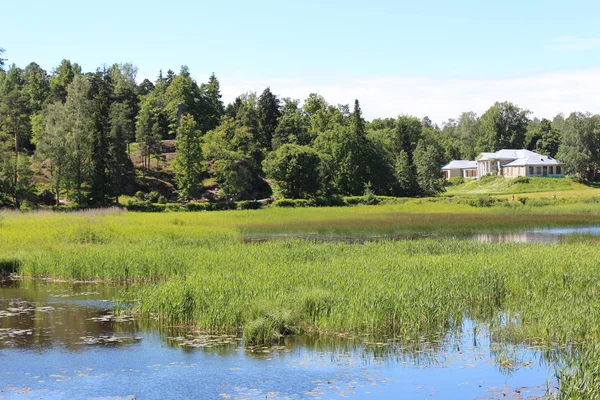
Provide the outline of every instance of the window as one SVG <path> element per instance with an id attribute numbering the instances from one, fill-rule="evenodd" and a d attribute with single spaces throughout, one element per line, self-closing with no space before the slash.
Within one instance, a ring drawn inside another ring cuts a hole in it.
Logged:
<path id="1" fill-rule="evenodd" d="M 529 175 L 533 175 L 534 173 L 534 169 L 531 165 L 529 168 Z"/>
<path id="2" fill-rule="evenodd" d="M 541 167 L 537 166 L 539 167 L 536 167 L 536 173 L 537 175 L 541 175 Z"/>
<path id="3" fill-rule="evenodd" d="M 548 175 L 548 168 L 547 166 L 543 166 L 543 175 Z"/>
<path id="4" fill-rule="evenodd" d="M 561 168 L 560 166 L 556 166 L 556 174 L 561 174 Z"/>

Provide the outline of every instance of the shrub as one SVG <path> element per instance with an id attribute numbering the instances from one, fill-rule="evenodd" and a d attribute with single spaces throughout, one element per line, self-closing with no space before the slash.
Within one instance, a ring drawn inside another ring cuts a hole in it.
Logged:
<path id="1" fill-rule="evenodd" d="M 137 191 L 135 194 L 135 198 L 142 201 L 145 200 L 145 193 L 141 191 Z"/>
<path id="2" fill-rule="evenodd" d="M 469 200 L 469 205 L 473 206 L 474 207 L 490 207 L 497 201 L 493 198 L 488 196 L 482 196 L 475 199 L 473 199 Z"/>
<path id="3" fill-rule="evenodd" d="M 528 197 L 519 197 L 516 199 L 524 205 L 527 204 L 528 200 L 529 200 Z"/>
<path id="4" fill-rule="evenodd" d="M 357 205 L 362 204 L 363 198 L 362 196 L 347 196 L 343 198 L 344 202 L 348 205 Z"/>
<path id="5" fill-rule="evenodd" d="M 493 175 L 489 174 L 484 176 L 483 175 L 480 179 L 480 182 L 483 183 L 489 183 L 499 179 L 503 179 L 503 176 L 499 175 Z"/>
<path id="6" fill-rule="evenodd" d="M 188 211 L 205 211 L 213 209 L 212 205 L 211 203 L 197 202 L 191 202 L 186 204 L 186 207 Z"/>
<path id="7" fill-rule="evenodd" d="M 157 191 L 151 191 L 148 196 L 148 200 L 152 203 L 158 203 L 161 196 L 159 192 Z"/>
<path id="8" fill-rule="evenodd" d="M 132 199 L 128 201 L 128 202 L 126 207 L 128 211 L 141 212 L 161 212 L 165 210 L 166 205 L 160 204 L 153 204 L 147 201 L 141 201 Z"/>
<path id="9" fill-rule="evenodd" d="M 465 179 L 461 176 L 456 176 L 458 177 L 453 177 L 448 180 L 447 181 L 447 185 L 450 186 L 455 186 L 460 185 L 465 183 Z"/>
<path id="10" fill-rule="evenodd" d="M 164 196 L 160 196 L 158 199 L 158 203 L 161 204 L 167 204 L 167 200 Z"/>
<path id="11" fill-rule="evenodd" d="M 163 205 L 161 204 L 155 204 L 158 206 L 164 206 L 164 209 L 165 211 L 174 212 L 186 211 L 188 209 L 176 203 L 170 203 L 168 204 Z"/>
<path id="12" fill-rule="evenodd" d="M 257 201 L 239 201 L 237 204 L 237 208 L 241 210 L 252 210 L 259 209 L 262 207 L 262 203 L 261 203 Z"/>
<path id="13" fill-rule="evenodd" d="M 214 203 L 214 210 L 222 211 L 223 210 L 235 210 L 237 207 L 237 203 L 235 202 L 216 202 L 218 203 Z"/>
<path id="14" fill-rule="evenodd" d="M 281 200 L 276 200 L 273 204 L 274 207 L 291 208 L 295 207 L 296 205 L 295 201 L 292 199 L 279 199 Z"/>
<path id="15" fill-rule="evenodd" d="M 525 176 L 521 176 L 514 178 L 511 183 L 511 186 L 514 185 L 521 183 L 526 184 L 530 183 L 530 178 Z"/>
<path id="16" fill-rule="evenodd" d="M 330 206 L 346 206 L 348 205 L 344 200 L 342 197 L 336 196 L 326 198 L 322 197 L 316 198 L 313 201 L 315 206 L 321 207 Z"/>

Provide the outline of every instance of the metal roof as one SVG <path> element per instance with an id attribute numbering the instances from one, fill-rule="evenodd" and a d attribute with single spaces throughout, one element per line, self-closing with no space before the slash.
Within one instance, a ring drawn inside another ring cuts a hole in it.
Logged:
<path id="1" fill-rule="evenodd" d="M 454 160 L 442 167 L 442 170 L 457 169 L 473 169 L 477 168 L 477 163 L 476 161 L 464 160 Z"/>
<path id="2" fill-rule="evenodd" d="M 533 155 L 529 155 L 528 157 L 520 158 L 516 160 L 503 164 L 503 167 L 532 166 L 541 166 L 560 165 L 560 163 L 555 159 L 549 156 L 537 154 L 538 153 L 533 153 Z"/>

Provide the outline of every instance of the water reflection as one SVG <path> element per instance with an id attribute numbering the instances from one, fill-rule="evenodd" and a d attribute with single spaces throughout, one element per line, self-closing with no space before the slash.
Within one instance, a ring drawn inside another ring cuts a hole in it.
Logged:
<path id="1" fill-rule="evenodd" d="M 432 232 L 428 233 L 375 235 L 371 234 L 342 235 L 311 233 L 283 234 L 246 234 L 243 239 L 245 243 L 256 243 L 276 240 L 299 239 L 320 242 L 339 242 L 353 244 L 360 244 L 375 241 L 401 241 L 425 239 L 456 238 L 464 240 L 474 240 L 478 242 L 495 243 L 557 243 L 573 236 L 600 236 L 600 226 L 590 227 L 554 228 L 511 231 L 492 231 L 469 234 L 460 234 Z"/>
<path id="2" fill-rule="evenodd" d="M 87 398 L 91 395 L 100 396 L 137 394 L 138 398 L 193 397 L 198 393 L 206 394 L 205 398 L 234 397 L 256 398 L 275 397 L 314 398 L 316 392 L 324 398 L 336 397 L 342 391 L 350 397 L 359 398 L 374 393 L 373 387 L 388 387 L 388 397 L 383 390 L 378 398 L 396 398 L 399 390 L 407 397 L 429 395 L 422 388 L 435 388 L 438 398 L 468 398 L 484 395 L 494 387 L 528 386 L 532 393 L 543 394 L 549 370 L 539 349 L 529 348 L 521 344 L 493 343 L 487 324 L 473 321 L 466 317 L 458 318 L 448 330 L 430 333 L 416 340 L 395 337 L 343 336 L 301 336 L 284 338 L 276 347 L 243 347 L 237 335 L 215 335 L 174 327 L 157 326 L 150 321 L 138 321 L 113 316 L 111 299 L 126 288 L 99 284 L 74 284 L 27 280 L 0 282 L 0 356 L 6 355 L 11 362 L 0 374 L 0 392 L 10 386 L 32 388 L 34 394 L 46 397 L 59 393 L 55 398 Z M 128 392 L 122 393 L 114 390 L 125 386 Z M 170 382 L 170 385 L 156 385 L 157 382 Z"/>

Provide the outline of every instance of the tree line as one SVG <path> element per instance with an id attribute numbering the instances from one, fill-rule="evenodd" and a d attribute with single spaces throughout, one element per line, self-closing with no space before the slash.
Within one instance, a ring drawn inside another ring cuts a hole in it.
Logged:
<path id="1" fill-rule="evenodd" d="M 67 195 L 79 205 L 98 206 L 118 202 L 119 196 L 135 192 L 139 176 L 151 170 L 151 160 L 161 154 L 161 140 L 176 139 L 175 178 L 178 200 L 196 199 L 202 195 L 204 178 L 213 177 L 218 181 L 222 198 L 236 200 L 272 196 L 298 198 L 361 195 L 367 190 L 380 195 L 405 196 L 433 196 L 445 189 L 440 167 L 453 159 L 474 159 L 478 153 L 506 148 L 525 148 L 560 159 L 565 165 L 565 171 L 582 179 L 595 179 L 600 163 L 600 115 L 575 112 L 566 117 L 560 113 L 553 120 L 530 118 L 531 112 L 508 102 L 496 102 L 481 117 L 469 111 L 438 126 L 429 119 L 405 115 L 365 121 L 358 100 L 352 105 L 331 105 L 319 94 L 311 94 L 303 101 L 278 97 L 267 87 L 261 94 L 245 93 L 226 106 L 221 99 L 220 82 L 213 73 L 205 83 L 198 84 L 184 65 L 179 72 L 160 73 L 155 81 L 136 82 L 137 68 L 131 64 L 112 64 L 87 73 L 76 63 L 65 59 L 49 73 L 34 62 L 22 69 L 0 58 L 0 204 L 19 207 L 23 201 L 33 199 L 42 180 L 49 183 L 55 202 Z M 136 169 L 131 160 L 131 147 L 135 143 L 142 162 Z"/>

